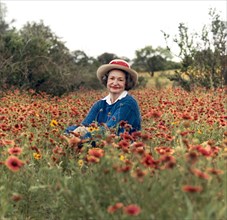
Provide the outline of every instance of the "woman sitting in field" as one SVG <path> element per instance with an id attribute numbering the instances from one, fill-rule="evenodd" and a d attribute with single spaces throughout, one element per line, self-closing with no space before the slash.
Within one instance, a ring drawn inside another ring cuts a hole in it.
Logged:
<path id="1" fill-rule="evenodd" d="M 66 134 L 75 133 L 79 133 L 81 139 L 85 139 L 91 137 L 91 133 L 89 131 L 89 127 L 92 123 L 96 123 L 100 127 L 104 129 L 107 128 L 116 128 L 116 134 L 124 133 L 124 126 L 120 126 L 120 122 L 127 123 L 128 127 L 127 131 L 130 133 L 137 131 L 141 129 L 141 119 L 140 110 L 137 102 L 134 97 L 128 94 L 128 91 L 133 88 L 136 84 L 138 79 L 138 75 L 136 71 L 130 68 L 129 64 L 123 60 L 116 59 L 107 64 L 103 65 L 98 68 L 97 72 L 97 76 L 100 82 L 105 85 L 109 93 L 106 97 L 94 103 L 85 119 L 82 121 L 81 125 L 73 125 L 68 127 L 65 131 Z"/>

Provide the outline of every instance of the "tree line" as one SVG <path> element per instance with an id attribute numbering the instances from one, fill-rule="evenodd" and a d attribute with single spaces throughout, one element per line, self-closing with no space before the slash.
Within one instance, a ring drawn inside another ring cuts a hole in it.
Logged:
<path id="1" fill-rule="evenodd" d="M 11 24 L 5 21 L 5 6 L 0 3 L 0 91 L 12 87 L 26 90 L 31 89 L 37 92 L 45 92 L 50 94 L 59 96 L 69 92 L 75 91 L 81 88 L 100 89 L 100 85 L 97 80 L 95 72 L 100 65 L 108 63 L 113 59 L 117 58 L 121 58 L 130 62 L 133 68 L 139 72 L 149 72 L 152 77 L 155 71 L 175 69 L 175 74 L 168 76 L 170 80 L 176 81 L 181 86 L 188 90 L 195 86 L 212 87 L 217 87 L 227 85 L 226 72 L 226 23 L 220 20 L 220 16 L 214 11 L 209 11 L 212 17 L 211 30 L 203 28 L 202 37 L 202 41 L 203 45 L 195 45 L 193 40 L 196 35 L 189 37 L 188 28 L 183 24 L 179 24 L 179 37 L 174 39 L 180 49 L 180 62 L 174 62 L 171 50 L 168 46 L 169 35 L 163 32 L 163 36 L 166 40 L 166 48 L 147 46 L 141 49 L 135 51 L 135 58 L 131 60 L 126 57 L 120 57 L 115 54 L 106 52 L 100 55 L 96 58 L 87 56 L 85 52 L 80 50 L 70 51 L 60 39 L 60 38 L 53 33 L 52 30 L 41 21 L 37 23 L 35 22 L 28 22 L 19 30 L 10 27 Z M 139 76 L 139 82 L 138 86 L 144 86 L 145 81 L 142 76 Z M 212 33 L 213 36 L 207 36 Z"/>

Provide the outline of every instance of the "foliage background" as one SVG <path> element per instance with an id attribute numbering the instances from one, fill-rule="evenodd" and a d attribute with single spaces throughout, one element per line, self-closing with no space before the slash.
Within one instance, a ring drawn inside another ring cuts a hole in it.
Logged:
<path id="1" fill-rule="evenodd" d="M 190 34 L 186 25 L 182 23 L 179 24 L 179 33 L 173 40 L 180 49 L 180 54 L 177 55 L 180 61 L 178 62 L 173 61 L 173 55 L 168 45 L 170 37 L 167 33 L 163 32 L 163 36 L 166 40 L 166 48 L 159 47 L 155 48 L 150 45 L 135 51 L 135 58 L 130 60 L 126 57 L 119 57 L 118 55 L 106 52 L 96 58 L 87 56 L 85 52 L 80 50 L 70 51 L 59 38 L 53 33 L 51 29 L 42 22 L 37 23 L 33 22 L 29 22 L 19 30 L 11 28 L 11 24 L 5 22 L 5 16 L 6 8 L 0 1 L 0 90 L 12 87 L 28 90 L 32 89 L 38 92 L 45 92 L 49 94 L 60 96 L 66 93 L 79 90 L 80 88 L 95 89 L 100 89 L 100 85 L 96 77 L 96 70 L 101 64 L 105 64 L 116 58 L 121 58 L 130 62 L 132 67 L 140 73 L 141 73 L 148 72 L 152 78 L 157 71 L 175 70 L 174 74 L 164 76 L 168 79 L 174 82 L 174 85 L 180 86 L 189 91 L 197 87 L 214 88 L 225 86 L 227 83 L 227 72 L 226 41 L 227 37 L 226 22 L 221 20 L 214 8 L 210 10 L 211 23 L 204 27 L 201 33 L 196 33 Z M 144 87 L 148 81 L 140 74 L 138 87 Z"/>

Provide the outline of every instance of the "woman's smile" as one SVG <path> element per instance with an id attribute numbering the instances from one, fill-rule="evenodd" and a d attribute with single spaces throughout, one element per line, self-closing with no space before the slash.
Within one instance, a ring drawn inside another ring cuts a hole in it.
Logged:
<path id="1" fill-rule="evenodd" d="M 107 88 L 110 94 L 112 102 L 114 102 L 122 93 L 125 89 L 126 81 L 126 77 L 124 72 L 120 70 L 114 69 L 109 72 L 107 83 Z"/>

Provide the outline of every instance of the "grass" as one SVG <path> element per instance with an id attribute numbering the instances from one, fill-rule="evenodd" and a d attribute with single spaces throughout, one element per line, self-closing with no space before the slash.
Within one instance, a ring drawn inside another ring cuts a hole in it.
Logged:
<path id="1" fill-rule="evenodd" d="M 8 91 L 1 95 L 0 107 L 0 219 L 46 219 L 117 220 L 122 219 L 153 220 L 215 220 L 225 220 L 227 215 L 227 196 L 226 187 L 227 183 L 226 166 L 227 152 L 226 113 L 225 109 L 226 95 L 222 89 L 206 91 L 200 89 L 189 93 L 178 88 L 174 89 L 166 88 L 159 90 L 151 88 L 146 88 L 131 91 L 138 101 L 141 110 L 142 120 L 142 131 L 130 135 L 126 132 L 119 137 L 114 130 L 106 130 L 103 134 L 99 129 L 92 132 L 92 138 L 96 143 L 96 147 L 92 148 L 90 142 L 85 143 L 83 149 L 78 152 L 77 139 L 66 139 L 63 135 L 64 130 L 70 123 L 80 123 L 95 100 L 105 95 L 104 91 L 80 91 L 60 98 L 37 94 L 32 91 Z"/>
<path id="2" fill-rule="evenodd" d="M 155 72 L 153 77 L 152 78 L 148 72 L 140 73 L 139 72 L 139 76 L 140 76 L 144 77 L 147 81 L 146 87 L 149 88 L 161 90 L 159 89 L 165 89 L 172 88 L 173 84 L 167 77 L 169 74 L 173 74 L 174 72 L 174 70 L 170 70 L 166 71 L 159 71 Z"/>

